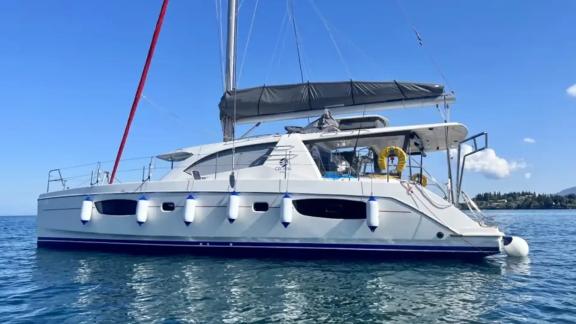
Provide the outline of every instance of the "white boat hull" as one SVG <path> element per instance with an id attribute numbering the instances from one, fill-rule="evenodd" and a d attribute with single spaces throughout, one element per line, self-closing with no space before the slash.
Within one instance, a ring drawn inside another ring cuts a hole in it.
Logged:
<path id="1" fill-rule="evenodd" d="M 38 245 L 42 247 L 70 247 L 127 249 L 144 252 L 160 249 L 169 252 L 228 253 L 232 255 L 257 254 L 277 254 L 327 256 L 332 254 L 356 256 L 363 255 L 377 256 L 400 255 L 483 256 L 499 253 L 502 233 L 495 229 L 480 226 L 454 207 L 434 206 L 442 200 L 425 194 L 424 189 L 407 191 L 401 183 L 378 183 L 371 188 L 379 204 L 379 227 L 371 232 L 364 215 L 352 215 L 351 219 L 336 219 L 304 215 L 295 210 L 289 227 L 282 225 L 281 204 L 286 183 L 282 181 L 244 181 L 236 188 L 241 199 L 237 218 L 232 224 L 228 218 L 229 191 L 226 182 L 210 181 L 203 185 L 199 182 L 195 186 L 196 209 L 194 222 L 187 226 L 184 217 L 186 199 L 190 192 L 178 188 L 189 186 L 185 183 L 150 183 L 138 186 L 140 190 L 134 191 L 135 185 L 128 184 L 71 190 L 40 196 L 38 207 Z M 296 201 L 300 199 L 337 199 L 367 202 L 369 198 L 365 193 L 368 184 L 356 181 L 297 181 L 290 183 L 292 198 Z M 80 218 L 82 203 L 88 196 L 95 200 L 122 199 L 138 200 L 144 194 L 149 201 L 147 223 L 139 224 L 135 215 L 103 215 L 94 208 L 91 220 L 83 224 Z M 268 211 L 254 211 L 255 202 L 268 204 Z M 163 202 L 175 203 L 174 211 L 162 211 Z M 429 199 L 438 199 L 435 203 Z"/>

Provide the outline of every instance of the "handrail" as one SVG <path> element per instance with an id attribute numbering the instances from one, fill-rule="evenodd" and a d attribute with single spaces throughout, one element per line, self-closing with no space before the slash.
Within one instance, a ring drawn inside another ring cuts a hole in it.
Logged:
<path id="1" fill-rule="evenodd" d="M 469 210 L 472 214 L 475 217 L 473 217 L 481 226 L 485 226 L 490 225 L 485 221 L 487 220 L 486 216 L 478 206 L 473 200 L 472 198 L 467 195 L 464 191 L 461 191 L 461 194 Z"/>
<path id="2" fill-rule="evenodd" d="M 465 192 L 461 192 L 462 196 L 463 197 L 465 202 L 469 208 L 471 212 L 476 213 L 481 213 L 481 211 L 477 205 Z"/>
<path id="3" fill-rule="evenodd" d="M 60 182 L 62 190 L 86 186 L 96 186 L 109 183 L 110 178 L 109 165 L 110 160 L 106 162 L 99 162 L 86 164 L 65 168 L 57 168 L 49 170 L 46 191 L 47 192 L 53 191 L 51 182 Z M 130 180 L 138 181 L 138 177 L 143 182 L 152 180 L 154 170 L 170 170 L 173 168 L 167 167 L 155 167 L 155 158 L 149 156 L 145 158 L 148 159 L 143 168 L 140 168 L 143 158 L 134 158 L 122 160 L 125 162 L 129 160 L 133 162 L 131 167 L 121 169 L 118 173 L 123 175 L 129 174 Z M 72 173 L 69 177 L 64 177 L 63 173 L 73 169 L 83 169 Z M 135 176 L 137 171 L 142 172 L 142 177 Z M 75 183 L 70 185 L 71 180 Z"/>
<path id="4" fill-rule="evenodd" d="M 427 176 L 431 183 L 430 184 L 434 186 L 440 190 L 444 196 L 444 197 L 448 198 L 448 194 L 447 190 L 449 189 L 443 187 L 434 176 L 430 173 L 419 163 L 414 159 L 410 158 L 411 163 L 415 163 L 417 165 L 415 166 L 409 166 L 410 169 L 420 169 L 422 173 L 423 173 Z"/>
<path id="5" fill-rule="evenodd" d="M 63 189 L 66 189 L 66 182 L 62 176 L 61 170 L 59 169 L 51 169 L 53 170 L 49 170 L 48 175 L 47 188 L 47 192 L 50 192 L 50 183 L 53 182 L 60 182 L 62 186 Z M 58 177 L 53 179 L 52 176 L 53 173 L 57 173 L 58 175 Z"/>
<path id="6" fill-rule="evenodd" d="M 463 177 L 466 159 L 467 157 L 477 153 L 484 150 L 488 148 L 488 132 L 482 132 L 468 138 L 460 142 L 458 146 L 457 161 L 457 176 L 456 180 L 457 184 L 456 191 L 456 203 L 458 204 L 460 201 L 460 196 L 462 192 L 462 187 Z M 463 145 L 468 143 L 472 142 L 472 146 L 473 150 L 462 157 L 461 158 L 462 148 Z M 483 137 L 483 145 L 479 146 L 478 139 Z"/>

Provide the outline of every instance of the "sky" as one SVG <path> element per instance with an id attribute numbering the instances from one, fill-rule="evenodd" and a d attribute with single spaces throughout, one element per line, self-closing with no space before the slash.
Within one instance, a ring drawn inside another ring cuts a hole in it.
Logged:
<path id="1" fill-rule="evenodd" d="M 358 80 L 399 80 L 446 83 L 448 88 L 456 93 L 457 101 L 452 108 L 451 120 L 464 123 L 471 134 L 488 131 L 490 149 L 471 159 L 464 186 L 468 192 L 528 190 L 545 193 L 554 193 L 576 184 L 576 152 L 572 150 L 576 117 L 576 38 L 574 34 L 575 1 L 485 0 L 481 1 L 375 0 L 342 1 L 324 0 L 293 0 L 305 80 L 315 81 Z M 122 134 L 162 0 L 87 1 L 65 0 L 42 1 L 22 0 L 2 0 L 0 4 L 0 141 L 3 151 L 0 161 L 0 214 L 35 214 L 37 196 L 46 191 L 47 170 L 113 160 Z M 178 148 L 221 141 L 217 104 L 223 91 L 219 42 L 220 37 L 216 6 L 220 0 L 171 0 L 145 90 L 124 154 L 126 158 L 151 156 Z M 286 24 L 287 6 L 284 0 L 243 0 L 240 5 L 238 51 L 238 87 L 300 82 L 295 39 L 291 26 Z M 381 112 L 395 125 L 441 122 L 441 118 L 433 107 L 408 110 Z M 261 126 L 258 132 L 280 131 L 282 123 Z M 442 178 L 446 173 L 438 161 L 429 166 Z M 77 176 L 78 169 L 63 169 L 64 177 Z M 419 47 L 413 28 L 417 30 L 425 46 Z M 291 121 L 286 124 L 301 124 L 305 121 Z"/>

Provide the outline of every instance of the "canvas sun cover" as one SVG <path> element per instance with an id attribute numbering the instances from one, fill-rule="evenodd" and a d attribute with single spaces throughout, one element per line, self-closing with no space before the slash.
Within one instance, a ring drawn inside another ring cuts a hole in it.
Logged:
<path id="1" fill-rule="evenodd" d="M 405 102 L 438 98 L 444 95 L 444 86 L 437 84 L 416 83 L 391 81 L 386 82 L 344 81 L 340 82 L 307 83 L 258 87 L 225 92 L 219 104 L 220 114 L 225 140 L 232 138 L 234 121 L 241 122 L 247 120 L 254 121 L 272 116 L 279 117 L 274 119 L 291 118 L 316 115 L 321 115 L 326 108 L 334 112 L 340 107 L 350 107 L 366 105 L 398 103 L 399 107 Z"/>

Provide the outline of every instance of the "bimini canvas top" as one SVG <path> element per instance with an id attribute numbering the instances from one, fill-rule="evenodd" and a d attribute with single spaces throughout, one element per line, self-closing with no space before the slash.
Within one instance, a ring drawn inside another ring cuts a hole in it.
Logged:
<path id="1" fill-rule="evenodd" d="M 319 133 L 304 134 L 300 135 L 302 140 L 306 143 L 326 143 L 326 145 L 334 145 L 333 149 L 339 147 L 344 147 L 361 146 L 383 148 L 389 146 L 396 146 L 404 148 L 409 152 L 428 152 L 443 151 L 447 149 L 455 149 L 466 138 L 468 131 L 466 127 L 459 123 L 439 123 L 435 124 L 429 124 L 409 126 L 397 126 L 381 128 L 365 129 L 359 132 L 354 130 L 317 134 Z M 404 144 L 407 138 L 411 139 L 411 147 L 405 148 Z"/>
<path id="2" fill-rule="evenodd" d="M 402 82 L 392 81 L 386 82 L 345 81 L 341 82 L 313 82 L 296 84 L 265 86 L 226 92 L 221 99 L 219 106 L 221 119 L 225 136 L 233 129 L 231 124 L 235 121 L 241 123 L 310 117 L 322 115 L 323 110 L 328 109 L 336 114 L 371 110 L 420 106 L 439 103 L 445 100 L 453 101 L 453 96 L 444 94 L 444 86 L 437 84 Z"/>
<path id="3" fill-rule="evenodd" d="M 411 138 L 411 147 L 407 148 L 406 152 L 428 152 L 443 151 L 447 148 L 454 149 L 468 136 L 468 129 L 461 123 L 437 123 L 430 124 L 399 126 L 392 126 L 357 130 L 356 129 L 323 133 L 318 132 L 298 134 L 299 138 L 305 143 L 324 143 L 337 147 L 363 146 L 383 148 L 389 146 L 395 146 L 404 147 L 405 138 Z M 243 147 L 278 142 L 278 135 L 265 135 L 262 136 L 237 140 L 236 147 Z M 188 147 L 161 155 L 156 157 L 168 161 L 173 161 L 169 157 L 185 153 L 191 156 L 201 147 Z M 210 144 L 211 148 L 206 149 L 211 153 L 216 151 L 212 149 L 216 147 L 222 150 L 233 148 L 231 143 Z M 204 145 L 201 150 L 206 150 Z M 182 161 L 174 159 L 175 162 Z"/>

